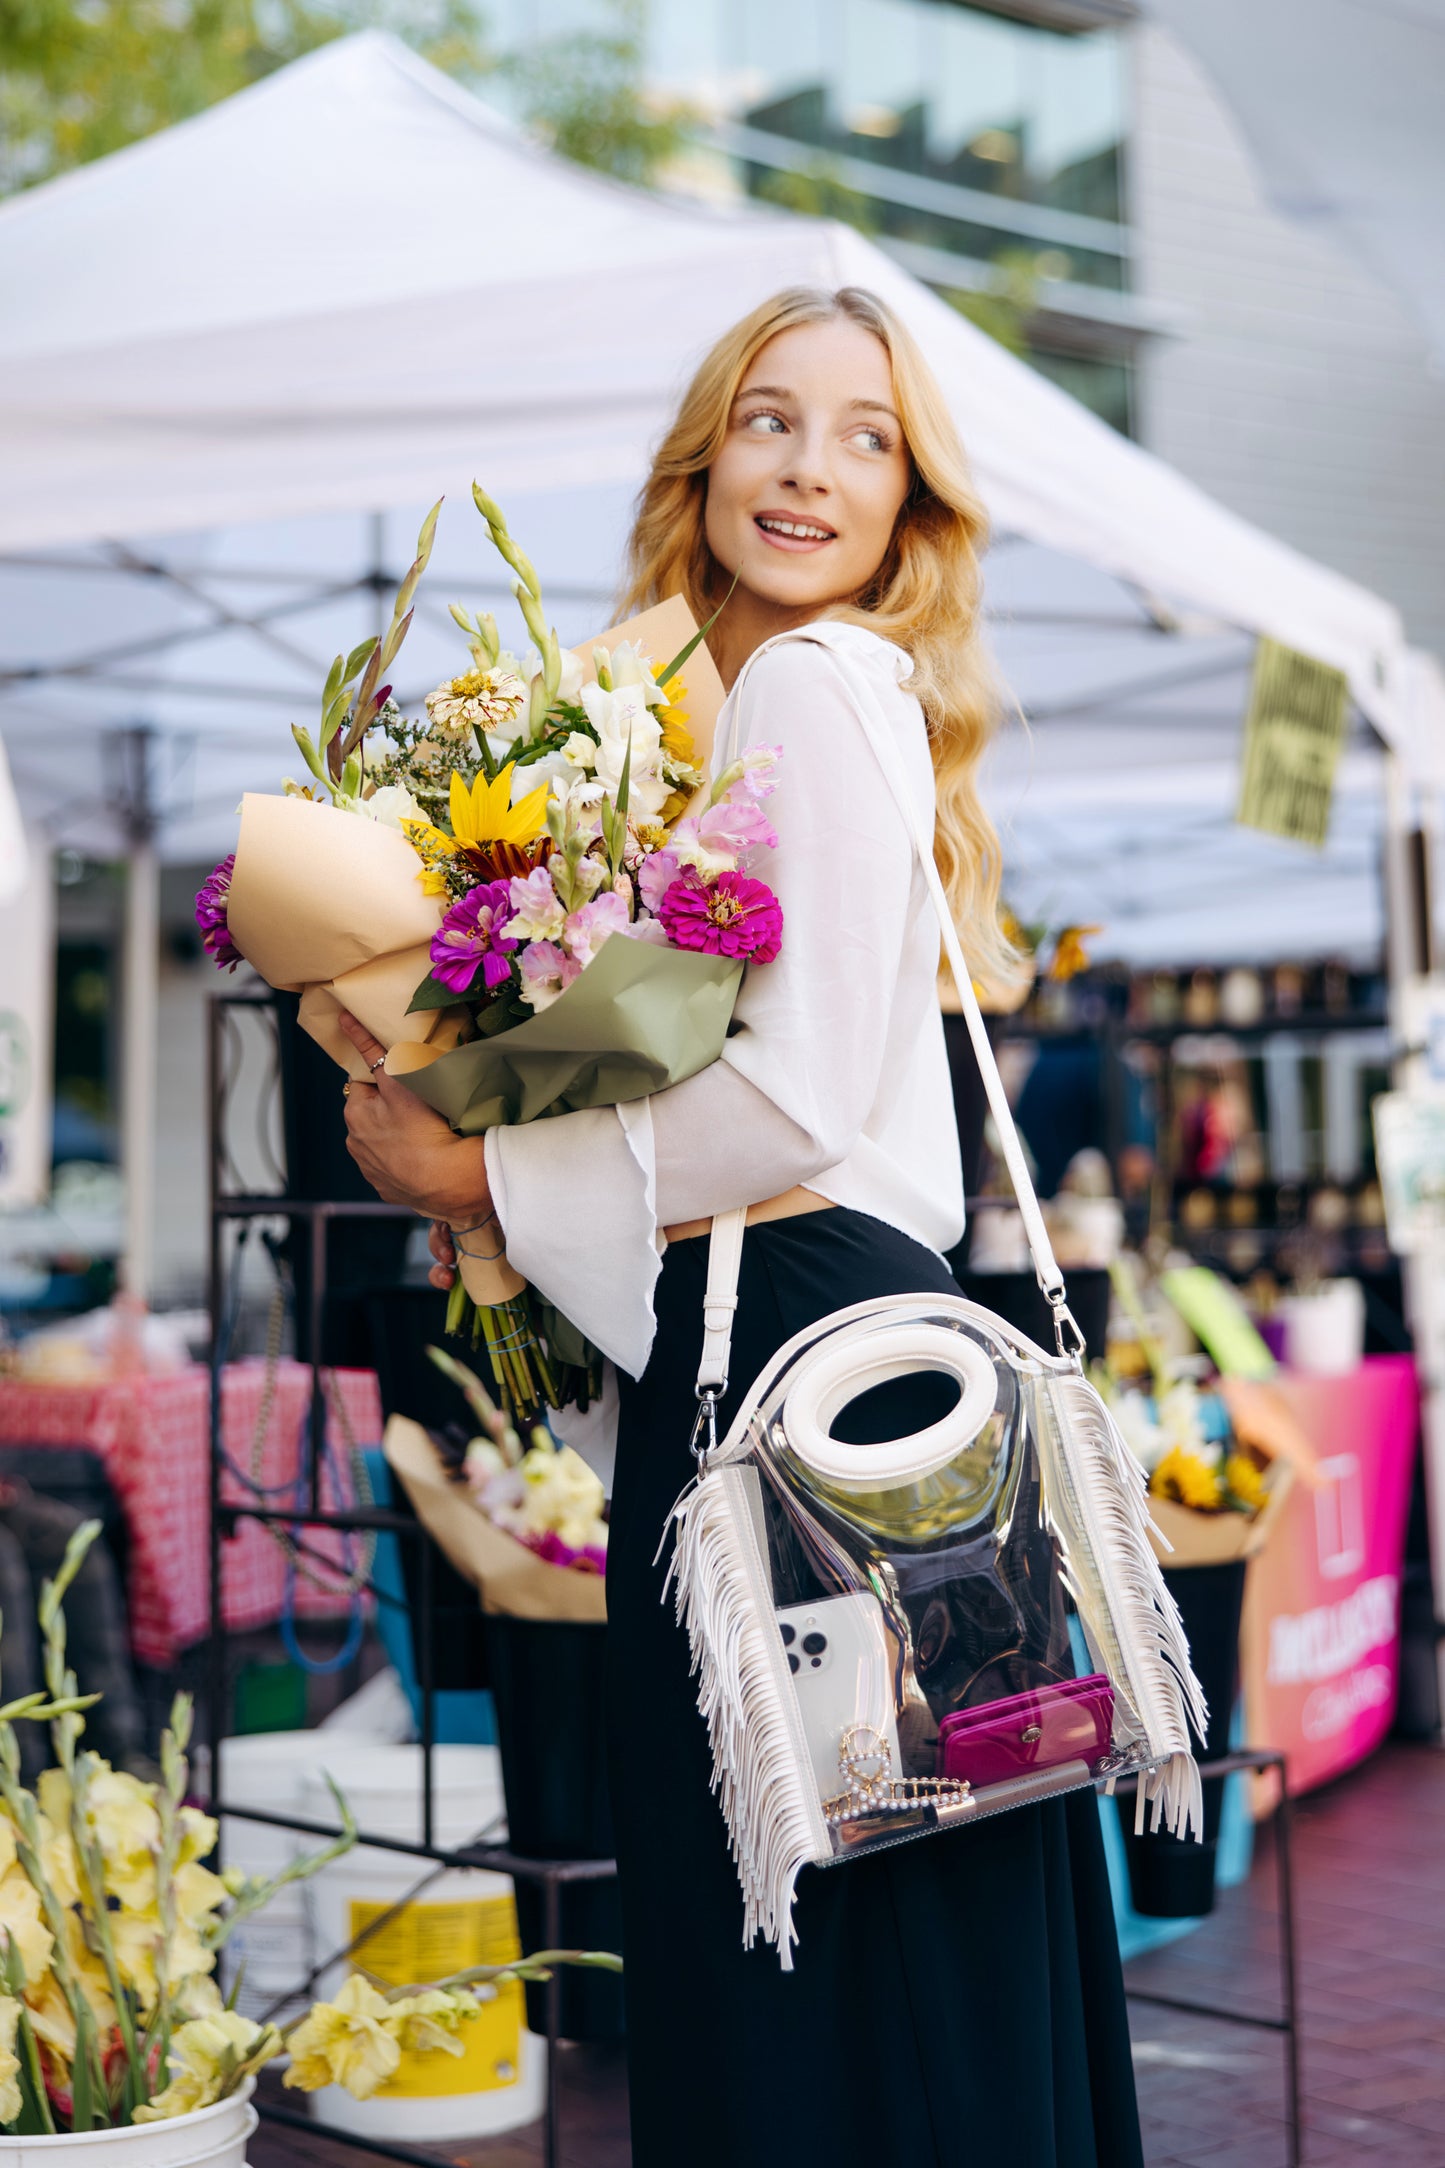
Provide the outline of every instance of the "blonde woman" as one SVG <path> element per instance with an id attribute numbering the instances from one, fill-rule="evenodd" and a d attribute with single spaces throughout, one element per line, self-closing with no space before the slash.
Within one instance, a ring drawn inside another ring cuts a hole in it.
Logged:
<path id="1" fill-rule="evenodd" d="M 977 626 L 984 519 L 940 392 L 909 335 L 869 293 L 781 293 L 727 333 L 702 364 L 656 457 L 631 536 L 629 608 L 683 592 L 700 621 L 739 575 L 711 643 L 730 696 L 718 740 L 782 747 L 769 874 L 785 913 L 782 955 L 745 978 L 734 1035 L 714 1067 L 650 1100 L 460 1141 L 400 1086 L 350 1095 L 352 1153 L 382 1194 L 457 1225 L 497 1215 L 513 1263 L 617 1362 L 621 1408 L 608 1575 L 612 1797 L 623 1901 L 635 2168 L 832 2168 L 863 2159 L 923 2168 L 1138 2168 L 1141 2156 L 1118 1960 L 1094 1797 L 1088 1792 L 802 1878 L 796 1973 L 741 1940 L 741 1906 L 683 1637 L 664 1602 L 658 1540 L 687 1477 L 710 1215 L 749 1205 L 731 1369 L 740 1391 L 786 1338 L 832 1309 L 893 1293 L 954 1287 L 941 1257 L 963 1229 L 959 1155 L 936 991 L 937 925 L 903 823 L 858 723 L 855 690 L 865 682 L 890 721 L 973 961 L 1007 968 L 995 930 L 999 854 L 974 784 L 995 708 Z M 858 1435 L 894 1436 L 937 1418 L 927 1380 L 910 1380 Z M 439 1224 L 433 1280 L 449 1286 L 454 1256 Z"/>

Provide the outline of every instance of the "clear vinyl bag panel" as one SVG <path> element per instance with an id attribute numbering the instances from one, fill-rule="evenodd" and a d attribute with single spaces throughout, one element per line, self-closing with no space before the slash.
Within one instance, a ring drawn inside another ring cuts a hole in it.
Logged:
<path id="1" fill-rule="evenodd" d="M 1135 1466 L 1077 1367 L 1043 1352 L 965 1299 L 920 1294 L 841 1311 L 778 1352 L 678 1514 L 679 1611 L 691 1633 L 719 1784 L 745 1896 L 747 1939 L 760 1930 L 788 1956 L 791 1886 L 802 1863 L 827 1864 L 1131 1771 L 1160 1771 L 1176 1741 L 1150 1734 L 1151 1668 L 1169 1662 L 1170 1621 L 1156 1611 L 1158 1584 Z M 1073 1596 L 1090 1652 L 1090 1676 L 1076 1678 L 1066 1613 Z M 1082 1466 L 1093 1413 L 1096 1466 Z M 1132 1583 L 1143 1594 L 1130 1616 L 1125 1594 Z M 879 1438 L 891 1422 L 909 1435 Z"/>

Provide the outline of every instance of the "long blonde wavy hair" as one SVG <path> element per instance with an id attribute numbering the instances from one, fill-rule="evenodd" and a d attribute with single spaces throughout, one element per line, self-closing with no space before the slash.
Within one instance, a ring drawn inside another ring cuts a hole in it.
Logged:
<path id="1" fill-rule="evenodd" d="M 889 356 L 899 416 L 914 476 L 882 562 L 867 589 L 818 613 L 863 625 L 907 651 L 915 665 L 909 688 L 919 698 L 926 719 L 936 779 L 935 861 L 972 963 L 979 975 L 1010 977 L 1018 963 L 999 926 L 1000 848 L 996 832 L 978 797 L 977 770 L 1001 708 L 998 688 L 980 634 L 981 558 L 988 520 L 971 481 L 961 443 L 936 379 L 910 332 L 875 295 L 859 287 L 828 290 L 800 287 L 780 292 L 753 310 L 715 343 L 692 379 L 640 495 L 628 549 L 625 615 L 681 593 L 700 623 L 718 606 L 729 583 L 706 543 L 705 522 L 708 470 L 720 450 L 743 377 L 761 348 L 776 335 L 798 326 L 846 316 L 878 337 Z"/>

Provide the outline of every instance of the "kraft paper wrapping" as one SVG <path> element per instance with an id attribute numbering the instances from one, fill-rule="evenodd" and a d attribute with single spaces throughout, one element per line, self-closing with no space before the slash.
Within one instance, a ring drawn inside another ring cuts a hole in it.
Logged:
<path id="1" fill-rule="evenodd" d="M 611 650 L 624 641 L 632 643 L 654 664 L 662 668 L 693 638 L 698 628 L 683 597 L 675 596 L 573 648 L 573 652 L 585 663 L 599 644 Z M 686 727 L 695 744 L 697 764 L 706 770 L 713 746 L 716 724 L 726 693 L 706 644 L 701 643 L 679 670 L 678 681 L 687 689 L 683 708 L 687 718 Z"/>
<path id="2" fill-rule="evenodd" d="M 498 1125 L 523 1123 L 550 1114 L 616 1105 L 677 1084 L 718 1059 L 724 1045 L 743 972 L 742 961 L 664 948 L 614 934 L 570 987 L 539 1016 L 491 1038 L 474 1040 L 436 1058 L 430 1048 L 399 1044 L 387 1055 L 387 1074 L 404 1077 L 411 1089 L 462 1134 L 475 1135 Z"/>
<path id="3" fill-rule="evenodd" d="M 408 1005 L 430 968 L 429 944 L 442 915 L 442 900 L 422 891 L 417 854 L 400 831 L 307 799 L 245 794 L 227 913 L 228 928 L 241 953 L 273 988 L 301 992 L 298 1022 L 351 1079 L 370 1082 L 368 1064 L 339 1028 L 339 1012 L 349 1010 L 388 1050 L 404 1044 L 423 1063 L 452 1048 L 470 1023 L 460 1007 L 410 1015 Z M 474 1303 L 490 1307 L 515 1297 L 526 1284 L 502 1257 L 460 1259 L 462 1282 Z"/>
<path id="4" fill-rule="evenodd" d="M 483 1611 L 526 1619 L 601 1622 L 606 1618 L 605 1583 L 601 1575 L 549 1564 L 492 1523 L 477 1509 L 464 1485 L 450 1479 L 426 1430 L 413 1420 L 394 1414 L 387 1423 L 382 1444 L 386 1460 L 405 1488 L 419 1519 L 456 1570 L 478 1590 Z"/>
<path id="5" fill-rule="evenodd" d="M 1154 1526 L 1150 1541 L 1160 1564 L 1172 1568 L 1219 1564 L 1242 1558 L 1251 1559 L 1263 1551 L 1295 1476 L 1289 1463 L 1275 1462 L 1269 1474 L 1269 1497 L 1253 1516 L 1231 1511 L 1201 1512 L 1171 1501 L 1149 1496 L 1148 1510 Z M 1173 1549 L 1167 1553 L 1156 1537 L 1165 1538 Z"/>
<path id="6" fill-rule="evenodd" d="M 408 1005 L 429 967 L 429 945 L 442 916 L 442 899 L 423 893 L 417 855 L 401 831 L 306 799 L 247 793 L 242 801 L 240 832 L 227 909 L 227 924 L 236 946 L 269 985 L 303 993 L 303 1025 L 352 1079 L 365 1082 L 368 1067 L 334 1022 L 341 1007 L 350 1008 L 384 1046 L 404 1041 L 443 1050 L 455 1045 L 467 1022 L 460 1007 L 409 1016 Z"/>

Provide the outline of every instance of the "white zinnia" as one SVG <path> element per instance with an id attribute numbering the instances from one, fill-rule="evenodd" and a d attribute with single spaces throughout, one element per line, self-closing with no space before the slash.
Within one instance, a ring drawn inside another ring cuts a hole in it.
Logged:
<path id="1" fill-rule="evenodd" d="M 519 676 L 495 667 L 455 677 L 426 696 L 425 704 L 435 730 L 459 736 L 478 724 L 490 731 L 501 730 L 521 719 L 527 704 L 527 687 Z"/>

